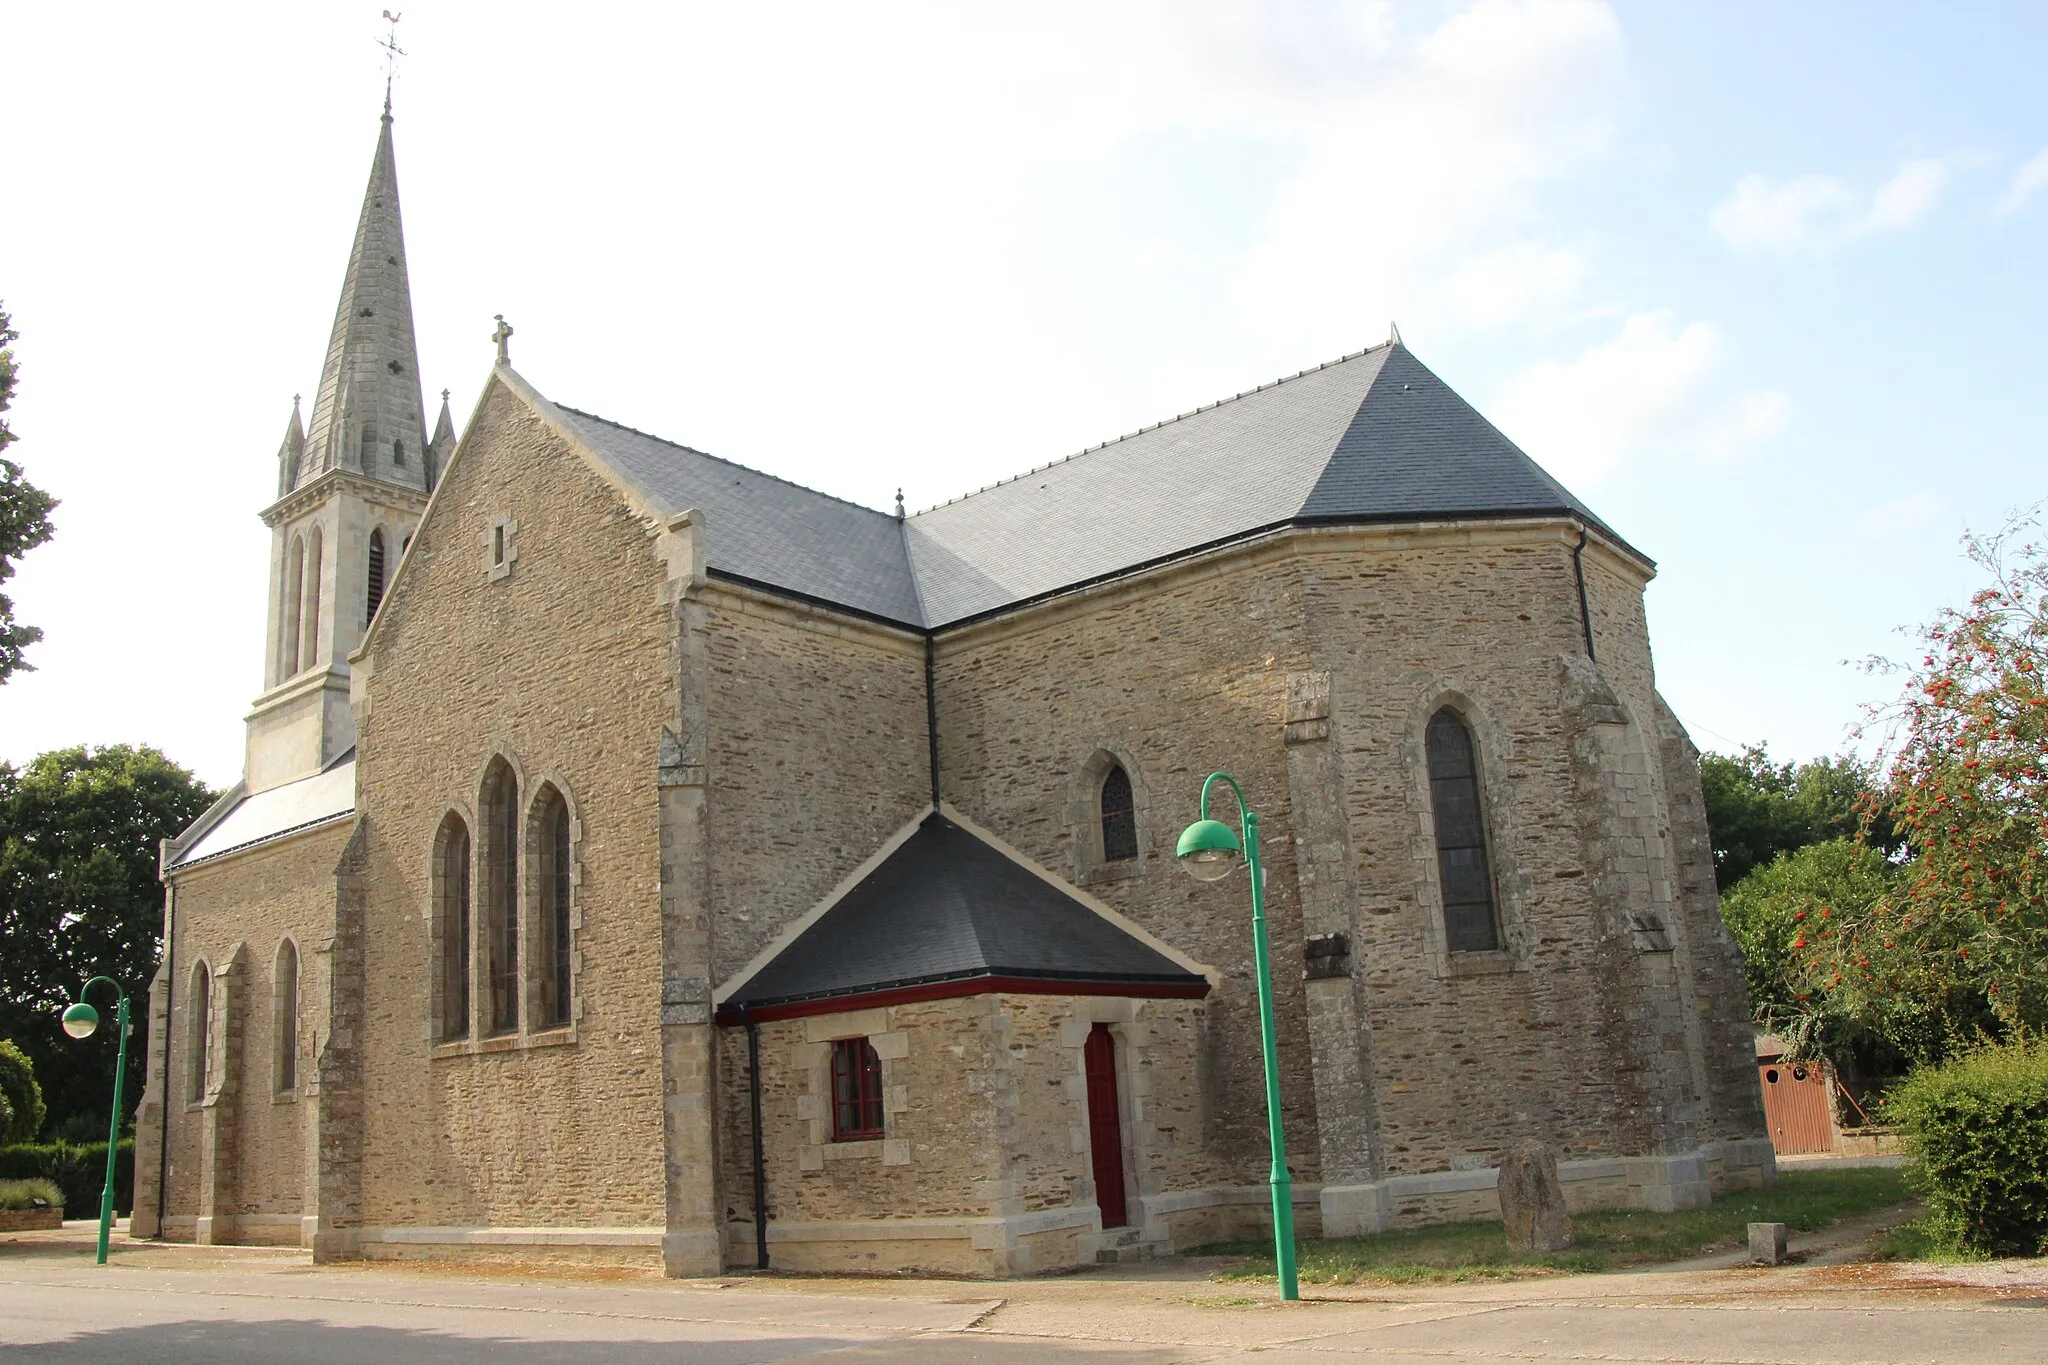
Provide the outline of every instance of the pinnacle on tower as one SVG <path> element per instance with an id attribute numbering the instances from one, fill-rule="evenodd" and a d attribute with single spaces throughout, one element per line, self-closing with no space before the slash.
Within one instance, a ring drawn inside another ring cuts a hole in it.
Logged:
<path id="1" fill-rule="evenodd" d="M 288 493 L 298 480 L 305 449 L 305 435 L 300 413 L 301 396 L 295 394 L 291 416 L 279 452 L 279 497 Z"/>
<path id="2" fill-rule="evenodd" d="M 296 487 L 335 469 L 425 491 L 427 446 L 400 213 L 391 117 L 387 109 L 380 121 L 380 132 L 301 461 L 289 487 Z"/>
<path id="3" fill-rule="evenodd" d="M 445 388 L 442 392 L 442 403 L 433 434 L 428 446 L 428 461 L 426 470 L 427 490 L 430 494 L 438 483 L 441 471 L 445 469 L 456 442 L 449 402 L 450 391 Z"/>

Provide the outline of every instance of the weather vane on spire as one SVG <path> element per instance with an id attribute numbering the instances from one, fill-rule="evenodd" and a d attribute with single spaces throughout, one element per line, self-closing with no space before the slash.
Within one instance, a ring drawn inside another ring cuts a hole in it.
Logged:
<path id="1" fill-rule="evenodd" d="M 395 78 L 398 59 L 408 54 L 396 43 L 397 26 L 403 15 L 386 9 L 382 12 L 382 16 L 389 26 L 386 36 L 377 43 L 385 52 L 386 79 L 387 87 L 384 113 L 386 117 L 390 117 L 392 84 Z"/>

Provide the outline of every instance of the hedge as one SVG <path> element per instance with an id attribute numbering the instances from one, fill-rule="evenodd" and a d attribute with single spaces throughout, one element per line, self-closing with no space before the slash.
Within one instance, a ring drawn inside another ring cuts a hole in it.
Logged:
<path id="1" fill-rule="evenodd" d="M 13 1180 L 41 1178 L 53 1181 L 63 1192 L 65 1213 L 68 1218 L 97 1218 L 105 1179 L 106 1143 L 79 1143 L 57 1142 L 0 1146 L 0 1178 Z M 134 1170 L 133 1138 L 123 1138 L 118 1146 L 115 1211 L 124 1214 L 132 1211 Z"/>
<path id="2" fill-rule="evenodd" d="M 1968 1255 L 2028 1256 L 2048 1253 L 2048 1041 L 2033 1040 L 1986 1048 L 1944 1065 L 1918 1071 L 1891 1095 L 1887 1110 L 1902 1122 L 1914 1168 L 1913 1179 L 1930 1206 L 1927 1224 L 1938 1245 Z"/>

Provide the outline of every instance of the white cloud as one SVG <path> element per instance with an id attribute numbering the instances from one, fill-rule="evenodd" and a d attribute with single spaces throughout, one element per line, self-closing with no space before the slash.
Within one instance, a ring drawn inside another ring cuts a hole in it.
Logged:
<path id="1" fill-rule="evenodd" d="M 1591 269 L 1585 257 L 1576 251 L 1526 242 L 1470 257 L 1452 270 L 1444 285 L 1450 302 L 1463 317 L 1482 326 L 1498 326 L 1540 311 L 1556 311 L 1576 297 Z"/>
<path id="2" fill-rule="evenodd" d="M 1296 171 L 1275 194 L 1263 240 L 1246 261 L 1234 291 L 1245 316 L 1260 332 L 1277 337 L 1328 336 L 1321 346 L 1371 339 L 1384 317 L 1434 317 L 1442 324 L 1499 327 L 1555 308 L 1581 285 L 1588 268 L 1574 253 L 1545 241 L 1535 192 L 1589 162 L 1605 149 L 1620 100 L 1624 61 L 1619 27 L 1609 7 L 1589 0 L 1484 0 L 1409 41 L 1384 41 L 1370 56 L 1361 51 L 1350 85 L 1293 136 Z"/>
<path id="3" fill-rule="evenodd" d="M 2007 191 L 1997 209 L 1998 216 L 2005 217 L 2017 212 L 2033 195 L 2048 186 L 2048 148 L 2044 148 L 2015 171 Z"/>
<path id="4" fill-rule="evenodd" d="M 1922 490 L 1866 510 L 1855 519 L 1854 529 L 1859 536 L 1871 539 L 1888 539 L 1926 530 L 1947 511 L 1946 501 L 1932 491 Z"/>
<path id="5" fill-rule="evenodd" d="M 1873 233 L 1902 230 L 1918 223 L 1932 210 L 1947 182 L 1951 163 L 1945 158 L 1913 158 L 1902 163 L 1894 175 L 1865 199 L 1839 178 L 1810 174 L 1775 183 L 1761 174 L 1746 175 L 1710 214 L 1712 231 L 1733 248 L 1785 256 L 1820 255 Z"/>
<path id="6" fill-rule="evenodd" d="M 1717 328 L 1701 321 L 1682 326 L 1668 309 L 1631 315 L 1617 335 L 1588 349 L 1572 362 L 1541 361 L 1510 380 L 1491 407 L 1504 431 L 1565 483 L 1596 480 L 1632 458 L 1671 453 L 1710 459 L 1728 459 L 1784 428 L 1791 407 L 1784 394 L 1758 390 L 1729 395 L 1712 384 L 1726 362 L 1730 346 Z"/>

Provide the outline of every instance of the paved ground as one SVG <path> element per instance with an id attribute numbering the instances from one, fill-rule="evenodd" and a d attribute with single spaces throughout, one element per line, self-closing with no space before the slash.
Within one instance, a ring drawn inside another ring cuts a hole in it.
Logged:
<path id="1" fill-rule="evenodd" d="M 2048 1266 L 2036 1261 L 1954 1269 L 1813 1264 L 1770 1270 L 1738 1268 L 1547 1279 L 1506 1284 L 1320 1292 L 1301 1305 L 1279 1305 L 1269 1291 L 1211 1282 L 1209 1264 L 1175 1260 L 1126 1271 L 1017 1282 L 748 1278 L 672 1283 L 639 1272 L 315 1267 L 299 1252 L 121 1244 L 105 1269 L 91 1264 L 91 1224 L 71 1224 L 64 1234 L 0 1236 L 0 1358 L 44 1361 L 230 1365 L 236 1362 L 468 1362 L 737 1365 L 784 1361 L 989 1362 L 1006 1365 L 1069 1361 L 1418 1365 L 1451 1362 L 1686 1362 L 1690 1365 L 2001 1365 L 2048 1361 Z"/>

